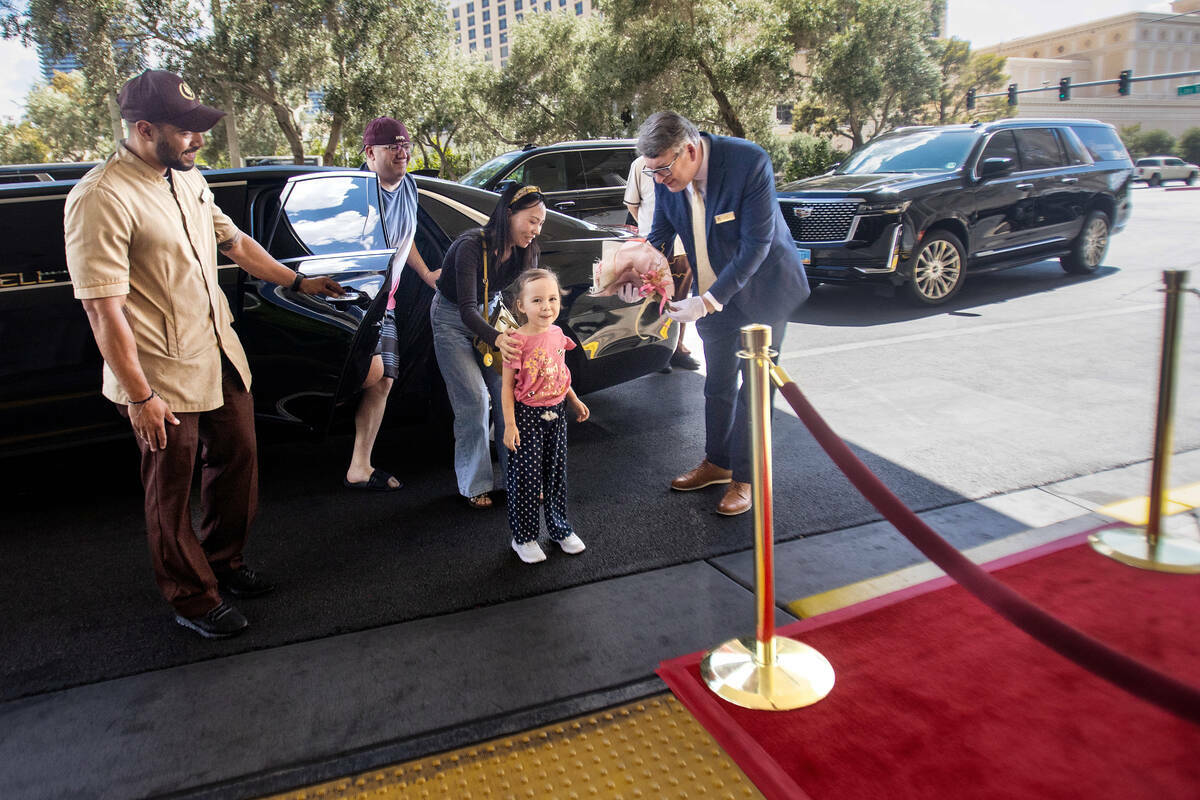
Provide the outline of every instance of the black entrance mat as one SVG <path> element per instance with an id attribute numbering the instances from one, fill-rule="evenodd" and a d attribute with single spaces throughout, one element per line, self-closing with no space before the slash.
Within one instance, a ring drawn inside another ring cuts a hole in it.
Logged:
<path id="1" fill-rule="evenodd" d="M 5 465 L 7 493 L 0 525 L 0 701 L 240 652 L 458 611 L 743 550 L 752 546 L 752 513 L 729 519 L 712 513 L 723 486 L 685 494 L 668 490 L 669 478 L 695 465 L 703 455 L 702 376 L 679 372 L 651 376 L 586 397 L 593 420 L 570 428 L 570 517 L 589 549 L 569 557 L 544 540 L 550 558 L 540 565 L 523 565 L 511 550 L 505 510 L 472 511 L 456 493 L 447 447 L 427 431 L 397 429 L 381 434 L 374 461 L 407 484 L 399 493 L 370 493 L 343 489 L 342 480 L 351 442 L 344 434 L 318 442 L 262 436 L 260 509 L 247 552 L 249 562 L 276 579 L 279 589 L 266 598 L 236 602 L 252 623 L 249 632 L 236 639 L 210 643 L 175 625 L 155 586 L 148 562 L 133 442 L 63 452 Z M 846 527 L 876 518 L 793 417 L 775 414 L 776 536 L 779 541 Z M 919 510 L 942 506 L 963 498 L 869 453 L 860 453 L 905 500 Z"/>

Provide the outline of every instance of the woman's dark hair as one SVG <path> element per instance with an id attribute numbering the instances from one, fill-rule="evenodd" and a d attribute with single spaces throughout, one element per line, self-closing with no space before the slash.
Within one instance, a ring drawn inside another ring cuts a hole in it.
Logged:
<path id="1" fill-rule="evenodd" d="M 511 218 L 514 213 L 546 202 L 544 196 L 537 187 L 524 185 L 514 181 L 504 183 L 497 205 L 483 228 L 485 239 L 497 263 L 511 242 Z M 521 255 L 519 269 L 524 270 L 537 265 L 540 253 L 540 247 L 536 238 L 525 248 L 513 246 Z"/>

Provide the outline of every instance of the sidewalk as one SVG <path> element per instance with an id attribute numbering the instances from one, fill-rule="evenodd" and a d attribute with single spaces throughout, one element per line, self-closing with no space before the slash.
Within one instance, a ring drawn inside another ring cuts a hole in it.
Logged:
<path id="1" fill-rule="evenodd" d="M 30 798 L 248 797 L 284 790 L 522 730 L 663 690 L 653 672 L 659 662 L 753 630 L 753 553 L 748 551 L 608 580 L 487 607 L 166 669 L 0 704 L 0 796 L 10 800 Z M 1147 492 L 1149 463 L 1140 464 L 926 512 L 922 517 L 960 549 L 984 546 L 980 560 L 1091 529 L 1107 521 L 1094 509 Z M 775 549 L 779 624 L 795 619 L 784 609 L 804 607 L 803 598 L 923 563 L 918 553 L 887 523 L 877 522 L 790 541 Z M 1200 450 L 1172 459 L 1171 485 L 1200 482 Z M 1170 518 L 1169 530 L 1200 538 L 1195 510 Z"/>

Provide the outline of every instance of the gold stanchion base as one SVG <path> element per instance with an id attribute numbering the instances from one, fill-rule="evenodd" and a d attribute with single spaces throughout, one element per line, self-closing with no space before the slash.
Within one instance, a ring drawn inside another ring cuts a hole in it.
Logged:
<path id="1" fill-rule="evenodd" d="M 1122 563 L 1144 569 L 1162 572 L 1186 574 L 1200 574 L 1200 542 L 1194 540 L 1163 534 L 1159 536 L 1157 552 L 1151 551 L 1144 528 L 1122 527 L 1105 530 L 1089 535 L 1089 542 L 1096 551 Z"/>
<path id="2" fill-rule="evenodd" d="M 775 637 L 776 662 L 770 666 L 759 666 L 755 661 L 756 640 L 753 636 L 728 641 L 707 653 L 700 664 L 701 675 L 710 689 L 723 699 L 742 707 L 759 710 L 786 710 L 799 708 L 816 703 L 830 693 L 835 680 L 833 667 L 825 657 L 812 647 L 786 637 Z"/>

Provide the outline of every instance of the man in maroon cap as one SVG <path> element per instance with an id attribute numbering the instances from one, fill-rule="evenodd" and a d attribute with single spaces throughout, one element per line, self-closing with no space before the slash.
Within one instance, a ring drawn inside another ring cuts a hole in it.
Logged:
<path id="1" fill-rule="evenodd" d="M 430 271 L 414 244 L 417 216 L 417 192 L 415 182 L 406 172 L 413 148 L 406 126 L 397 120 L 384 116 L 371 120 L 364 129 L 363 144 L 367 168 L 376 173 L 381 191 L 382 218 L 389 243 L 396 248 L 389 266 L 387 302 L 377 344 L 363 388 L 363 393 L 355 418 L 355 439 L 351 462 L 344 478 L 344 485 L 349 488 L 371 491 L 394 491 L 403 486 L 391 473 L 372 467 L 372 453 L 392 385 L 399 374 L 400 360 L 397 316 L 414 313 L 412 308 L 397 309 L 396 292 L 405 266 L 411 268 L 419 279 L 433 289 L 440 270 Z"/>
<path id="2" fill-rule="evenodd" d="M 204 177 L 192 169 L 204 135 L 225 113 L 201 104 L 190 87 L 171 72 L 150 70 L 128 81 L 117 97 L 130 133 L 109 159 L 86 174 L 68 195 L 65 208 L 66 257 L 76 297 L 81 299 L 103 359 L 103 393 L 130 422 L 140 449 L 149 547 L 158 587 L 176 611 L 176 622 L 209 639 L 238 635 L 249 624 L 240 612 L 222 599 L 221 590 L 243 598 L 271 592 L 273 584 L 244 564 L 242 553 L 257 504 L 257 461 L 249 367 L 216 273 L 218 249 L 253 276 L 308 294 L 342 295 L 341 286 L 327 278 L 305 278 L 279 263 L 217 207 Z M 196 457 L 201 458 L 201 532 L 194 530 L 188 505 Z"/>

